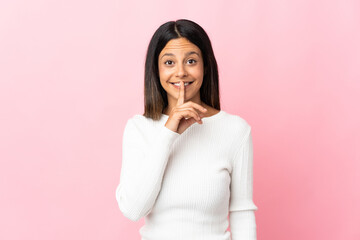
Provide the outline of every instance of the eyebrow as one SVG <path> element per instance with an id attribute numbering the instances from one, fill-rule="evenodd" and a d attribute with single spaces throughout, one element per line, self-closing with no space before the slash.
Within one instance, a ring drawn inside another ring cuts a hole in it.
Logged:
<path id="1" fill-rule="evenodd" d="M 188 55 L 194 54 L 198 55 L 200 58 L 200 56 L 197 52 L 193 51 L 186 53 L 185 57 L 186 56 L 190 56 Z M 174 54 L 170 53 L 165 53 L 160 59 L 164 57 L 165 56 L 174 56 Z"/>

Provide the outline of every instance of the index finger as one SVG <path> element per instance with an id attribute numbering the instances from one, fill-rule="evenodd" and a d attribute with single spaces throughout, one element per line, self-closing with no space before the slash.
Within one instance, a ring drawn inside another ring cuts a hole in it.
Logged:
<path id="1" fill-rule="evenodd" d="M 178 106 L 184 104 L 185 94 L 185 90 L 183 81 L 180 81 L 179 97 L 178 98 L 177 104 Z"/>

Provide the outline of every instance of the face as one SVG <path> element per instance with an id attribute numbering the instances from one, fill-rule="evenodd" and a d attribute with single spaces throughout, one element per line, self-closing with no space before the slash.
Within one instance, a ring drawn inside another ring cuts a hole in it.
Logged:
<path id="1" fill-rule="evenodd" d="M 193 99 L 200 99 L 200 91 L 199 91 L 203 81 L 204 69 L 201 51 L 197 46 L 184 38 L 171 39 L 162 50 L 159 55 L 158 61 L 160 82 L 162 86 L 167 93 L 169 103 L 177 101 L 179 94 L 179 86 L 174 85 L 173 83 L 179 83 L 180 81 L 187 82 L 193 82 L 185 87 L 185 101 Z"/>

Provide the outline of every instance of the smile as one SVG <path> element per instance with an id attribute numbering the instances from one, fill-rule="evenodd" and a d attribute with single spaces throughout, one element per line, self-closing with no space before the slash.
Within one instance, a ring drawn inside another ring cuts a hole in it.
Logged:
<path id="1" fill-rule="evenodd" d="M 179 87 L 180 89 L 180 82 L 176 83 L 172 83 L 170 82 L 174 87 L 178 89 Z M 194 81 L 190 82 L 188 82 L 184 83 L 185 88 L 186 87 L 192 84 Z"/>

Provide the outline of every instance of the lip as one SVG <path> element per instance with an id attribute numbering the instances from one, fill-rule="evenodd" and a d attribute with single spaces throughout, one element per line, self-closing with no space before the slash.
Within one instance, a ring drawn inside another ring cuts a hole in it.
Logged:
<path id="1" fill-rule="evenodd" d="M 173 84 L 170 82 L 168 83 L 174 87 L 174 88 L 179 89 L 180 89 L 180 86 L 177 86 Z M 188 84 L 190 85 L 184 86 L 185 88 L 186 89 L 192 85 L 193 84 Z M 188 81 L 191 82 L 195 82 L 193 81 Z M 184 83 L 186 83 L 185 81 Z"/>

